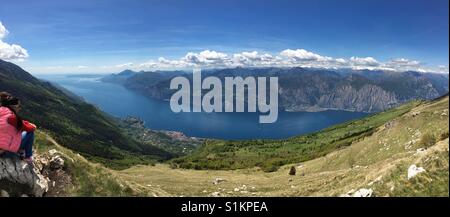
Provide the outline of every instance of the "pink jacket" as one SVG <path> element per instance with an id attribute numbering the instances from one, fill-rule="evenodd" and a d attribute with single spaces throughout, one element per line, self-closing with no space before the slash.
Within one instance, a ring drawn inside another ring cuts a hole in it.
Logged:
<path id="1" fill-rule="evenodd" d="M 21 136 L 21 132 L 16 129 L 16 127 L 8 123 L 8 118 L 9 118 L 15 114 L 7 108 L 5 107 L 0 107 L 0 150 L 3 150 L 12 152 L 16 152 L 19 150 L 22 137 Z"/>

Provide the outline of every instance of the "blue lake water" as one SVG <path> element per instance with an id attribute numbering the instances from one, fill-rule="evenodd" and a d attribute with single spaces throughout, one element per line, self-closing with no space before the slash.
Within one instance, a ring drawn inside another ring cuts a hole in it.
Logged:
<path id="1" fill-rule="evenodd" d="M 144 120 L 146 127 L 157 130 L 170 130 L 182 132 L 189 136 L 208 138 L 233 139 L 280 138 L 285 138 L 308 133 L 320 130 L 329 126 L 365 116 L 366 113 L 342 111 L 304 112 L 280 112 L 277 121 L 271 124 L 259 124 L 259 115 L 256 113 L 173 113 L 168 102 L 148 98 L 142 95 L 127 89 L 120 85 L 101 82 L 98 77 L 93 76 L 87 77 L 78 77 L 63 75 L 38 75 L 37 77 L 56 83 L 79 96 L 83 97 L 86 101 L 97 106 L 104 111 L 116 117 L 136 116 Z"/>

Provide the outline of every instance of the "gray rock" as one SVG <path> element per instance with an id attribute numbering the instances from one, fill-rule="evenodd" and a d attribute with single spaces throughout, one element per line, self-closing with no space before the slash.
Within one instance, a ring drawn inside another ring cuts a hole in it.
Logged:
<path id="1" fill-rule="evenodd" d="M 221 196 L 220 192 L 214 192 L 210 194 L 212 195 L 210 196 L 215 197 L 220 197 Z"/>
<path id="2" fill-rule="evenodd" d="M 57 153 L 59 152 L 55 149 L 52 149 L 48 151 L 49 155 L 52 156 L 56 154 Z"/>
<path id="3" fill-rule="evenodd" d="M 43 196 L 48 190 L 48 181 L 44 178 L 40 172 L 31 165 L 17 158 L 0 158 L 0 188 L 7 192 L 12 196 L 19 196 L 25 194 L 34 196 L 39 197 Z"/>
<path id="4" fill-rule="evenodd" d="M 52 170 L 56 170 L 61 169 L 65 166 L 64 165 L 65 162 L 63 158 L 57 155 L 56 155 L 52 157 L 50 161 L 50 167 Z"/>
<path id="5" fill-rule="evenodd" d="M 214 185 L 217 185 L 222 182 L 227 181 L 224 179 L 220 178 L 216 178 L 213 182 Z"/>
<path id="6" fill-rule="evenodd" d="M 371 197 L 373 193 L 373 190 L 372 189 L 368 189 L 362 188 L 360 189 L 353 194 L 353 197 Z"/>
<path id="7" fill-rule="evenodd" d="M 9 197 L 9 193 L 4 190 L 0 190 L 0 197 Z"/>
<path id="8" fill-rule="evenodd" d="M 414 177 L 420 173 L 425 172 L 427 171 L 424 168 L 420 167 L 418 167 L 414 164 L 412 164 L 408 169 L 407 176 L 408 180 Z"/>

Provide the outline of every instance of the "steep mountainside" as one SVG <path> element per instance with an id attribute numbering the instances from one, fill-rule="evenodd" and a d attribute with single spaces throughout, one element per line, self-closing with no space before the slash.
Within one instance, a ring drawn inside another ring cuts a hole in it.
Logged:
<path id="1" fill-rule="evenodd" d="M 89 158 L 101 162 L 113 167 L 125 167 L 132 164 L 171 158 L 171 154 L 156 147 L 151 145 L 140 143 L 124 134 L 115 121 L 103 113 L 95 107 L 82 101 L 74 99 L 49 83 L 40 81 L 16 65 L 0 60 L 0 91 L 6 91 L 20 98 L 23 102 L 22 115 L 26 118 L 37 124 L 39 129 L 47 131 L 59 142 L 67 147 L 80 153 Z"/>
<path id="2" fill-rule="evenodd" d="M 448 74 L 408 72 L 370 71 L 366 70 L 356 71 L 351 70 L 343 71 L 338 71 L 319 69 L 291 68 L 233 68 L 231 69 L 210 70 L 203 72 L 203 77 L 210 75 L 223 79 L 228 76 L 278 76 L 280 88 L 279 95 L 280 107 L 288 111 L 317 111 L 329 109 L 369 112 L 379 112 L 415 99 L 432 99 L 440 96 L 448 92 Z M 130 76 L 121 82 L 125 87 L 139 92 L 149 97 L 166 100 L 175 92 L 169 89 L 171 78 L 180 74 L 192 80 L 190 74 L 156 71 L 158 72 L 140 72 Z"/>

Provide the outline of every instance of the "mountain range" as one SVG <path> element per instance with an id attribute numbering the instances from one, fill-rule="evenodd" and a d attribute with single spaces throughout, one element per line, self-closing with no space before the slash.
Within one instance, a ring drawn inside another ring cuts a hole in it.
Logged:
<path id="1" fill-rule="evenodd" d="M 449 79 L 448 74 L 430 73 L 424 73 L 412 71 L 400 72 L 372 70 L 336 70 L 304 68 L 297 67 L 293 68 L 234 68 L 202 71 L 202 77 L 215 76 L 222 80 L 226 77 L 233 77 L 240 76 L 245 78 L 249 76 L 260 77 L 279 77 L 279 104 L 282 109 L 288 111 L 308 111 L 341 110 L 364 112 L 377 112 L 385 110 L 415 99 L 432 99 L 446 94 L 449 89 L 448 83 Z M 171 71 L 137 72 L 126 70 L 117 74 L 105 76 L 101 81 L 117 83 L 146 96 L 162 100 L 169 100 L 175 90 L 170 90 L 170 80 L 176 76 L 184 76 L 192 81 L 192 74 L 184 71 Z"/>

